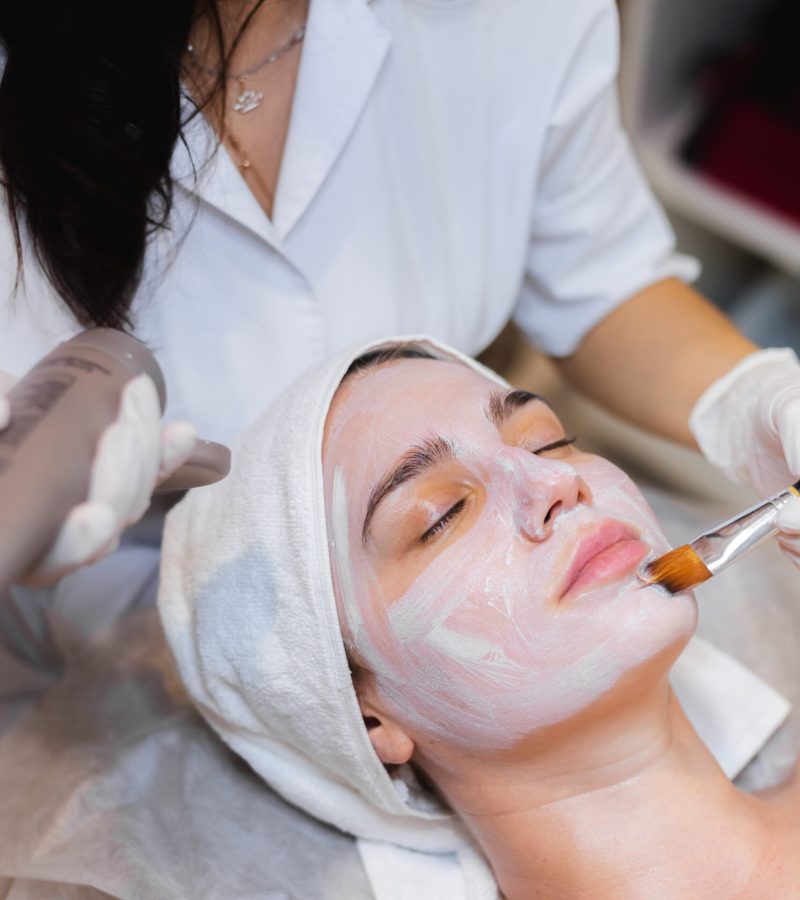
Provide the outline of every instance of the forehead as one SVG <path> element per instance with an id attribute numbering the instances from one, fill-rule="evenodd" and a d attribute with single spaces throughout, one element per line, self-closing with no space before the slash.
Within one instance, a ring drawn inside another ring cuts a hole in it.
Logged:
<path id="1" fill-rule="evenodd" d="M 414 431 L 424 435 L 433 423 L 443 429 L 457 424 L 462 427 L 485 419 L 484 410 L 488 396 L 501 386 L 459 362 L 446 360 L 402 359 L 368 369 L 345 380 L 336 393 L 327 417 L 325 429 L 325 446 L 332 451 L 339 447 L 344 434 L 349 442 L 359 437 L 385 440 L 397 432 L 408 438 Z"/>

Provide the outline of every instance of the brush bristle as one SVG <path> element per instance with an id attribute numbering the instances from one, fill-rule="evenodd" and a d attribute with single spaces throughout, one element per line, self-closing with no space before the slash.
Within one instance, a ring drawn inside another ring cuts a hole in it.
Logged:
<path id="1" fill-rule="evenodd" d="M 684 592 L 708 580 L 712 574 L 704 563 L 690 545 L 686 544 L 667 553 L 648 564 L 646 571 L 649 582 L 662 585 L 673 594 Z"/>

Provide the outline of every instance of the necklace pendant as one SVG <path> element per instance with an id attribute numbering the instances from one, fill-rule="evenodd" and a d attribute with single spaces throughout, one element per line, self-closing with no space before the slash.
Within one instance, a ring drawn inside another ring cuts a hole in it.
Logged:
<path id="1" fill-rule="evenodd" d="M 234 110 L 243 114 L 247 113 L 259 107 L 263 98 L 263 93 L 252 89 L 245 89 L 240 94 L 233 105 Z"/>

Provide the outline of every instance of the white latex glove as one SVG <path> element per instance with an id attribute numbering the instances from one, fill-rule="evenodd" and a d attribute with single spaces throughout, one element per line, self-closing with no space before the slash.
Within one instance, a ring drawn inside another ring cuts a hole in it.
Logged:
<path id="1" fill-rule="evenodd" d="M 96 561 L 116 549 L 122 531 L 140 518 L 148 508 L 154 488 L 188 459 L 196 445 L 196 430 L 189 422 L 179 421 L 162 428 L 160 407 L 155 386 L 150 377 L 142 373 L 123 388 L 118 418 L 101 433 L 92 469 L 88 499 L 73 508 L 64 522 L 52 547 L 36 568 L 21 582 L 30 588 L 53 584 L 71 571 Z M 8 425 L 9 405 L 5 395 L 18 379 L 0 371 L 0 431 Z"/>
<path id="2" fill-rule="evenodd" d="M 764 499 L 800 479 L 800 363 L 792 349 L 770 349 L 752 353 L 705 391 L 692 410 L 689 427 L 704 455 L 734 482 L 751 485 Z M 778 539 L 785 553 L 800 568 L 800 500 L 786 505 L 779 513 L 777 522 L 782 534 Z"/>

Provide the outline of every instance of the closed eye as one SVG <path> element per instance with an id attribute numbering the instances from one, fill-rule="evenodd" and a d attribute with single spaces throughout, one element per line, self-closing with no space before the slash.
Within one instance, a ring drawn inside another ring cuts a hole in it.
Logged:
<path id="1" fill-rule="evenodd" d="M 439 519 L 428 529 L 423 533 L 419 539 L 419 543 L 426 543 L 439 533 L 444 530 L 451 520 L 458 516 L 466 504 L 466 498 L 463 498 L 458 501 Z M 577 436 L 565 437 L 532 451 L 536 455 L 556 450 L 573 445 L 578 440 Z"/>
<path id="2" fill-rule="evenodd" d="M 532 451 L 536 455 L 563 448 L 575 444 L 579 436 L 575 435 L 575 436 L 563 438 Z"/>
<path id="3" fill-rule="evenodd" d="M 463 498 L 457 502 L 419 538 L 420 543 L 424 543 L 428 541 L 433 537 L 444 529 L 450 521 L 456 517 L 463 509 L 466 503 L 466 498 Z"/>

